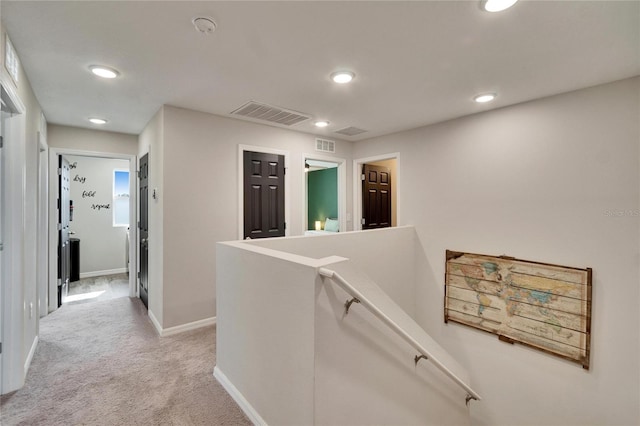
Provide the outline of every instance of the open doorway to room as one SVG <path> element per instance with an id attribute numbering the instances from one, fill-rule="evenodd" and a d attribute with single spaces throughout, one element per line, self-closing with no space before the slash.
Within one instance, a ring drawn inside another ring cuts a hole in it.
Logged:
<path id="1" fill-rule="evenodd" d="M 346 161 L 338 158 L 309 155 L 304 155 L 304 195 L 305 205 L 303 223 L 305 235 L 312 235 L 342 232 L 347 230 L 345 193 Z"/>
<path id="2" fill-rule="evenodd" d="M 354 160 L 354 219 L 354 230 L 372 229 L 397 226 L 399 215 L 398 191 L 400 175 L 400 160 L 399 152 Z"/>
<path id="3" fill-rule="evenodd" d="M 51 149 L 50 167 L 53 171 L 50 181 L 50 230 L 50 280 L 56 284 L 50 287 L 50 298 L 55 304 L 52 310 L 64 303 L 76 304 L 128 296 L 135 297 L 137 272 L 135 257 L 137 232 L 136 223 L 136 191 L 135 156 L 97 153 Z"/>

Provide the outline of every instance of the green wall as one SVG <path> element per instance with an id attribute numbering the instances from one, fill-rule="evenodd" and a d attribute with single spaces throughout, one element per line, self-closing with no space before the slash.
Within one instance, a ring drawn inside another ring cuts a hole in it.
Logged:
<path id="1" fill-rule="evenodd" d="M 324 223 L 326 218 L 337 218 L 338 214 L 337 175 L 337 168 L 326 169 L 308 172 L 308 229 L 315 229 L 315 221 L 319 220 Z"/>

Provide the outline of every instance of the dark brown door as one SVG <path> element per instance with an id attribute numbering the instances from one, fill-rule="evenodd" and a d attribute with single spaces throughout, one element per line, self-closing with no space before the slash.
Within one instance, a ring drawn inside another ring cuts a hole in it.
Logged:
<path id="1" fill-rule="evenodd" d="M 70 244 L 69 237 L 71 200 L 70 199 L 70 169 L 68 160 L 62 156 L 59 156 L 59 166 L 58 173 L 59 177 L 58 188 L 58 227 L 59 233 L 58 256 L 58 306 L 61 306 L 68 293 L 68 287 L 70 279 L 71 259 Z"/>
<path id="2" fill-rule="evenodd" d="M 140 263 L 139 270 L 139 288 L 140 298 L 147 309 L 148 307 L 148 245 L 149 241 L 148 236 L 148 153 L 140 158 L 139 171 L 139 210 L 140 214 L 139 231 L 140 244 L 139 245 L 139 254 Z"/>
<path id="3" fill-rule="evenodd" d="M 261 153 L 245 151 L 243 160 L 244 180 L 244 238 L 260 238 L 285 236 L 284 193 L 284 176 L 285 172 L 283 155 Z"/>
<path id="4" fill-rule="evenodd" d="M 391 178 L 390 169 L 386 167 L 369 165 L 365 164 L 363 167 L 362 182 L 363 212 L 362 225 L 362 229 L 371 229 L 389 227 L 391 226 Z"/>

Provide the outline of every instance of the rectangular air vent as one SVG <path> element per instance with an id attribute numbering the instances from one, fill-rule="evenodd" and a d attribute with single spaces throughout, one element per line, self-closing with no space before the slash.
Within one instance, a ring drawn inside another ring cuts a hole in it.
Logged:
<path id="1" fill-rule="evenodd" d="M 317 138 L 316 139 L 316 151 L 331 153 L 335 153 L 335 141 L 325 139 Z"/>
<path id="2" fill-rule="evenodd" d="M 310 116 L 297 112 L 252 101 L 250 101 L 239 108 L 231 112 L 231 115 L 240 116 L 273 123 L 280 124 L 286 126 L 291 126 L 310 119 Z"/>
<path id="3" fill-rule="evenodd" d="M 335 132 L 335 133 L 344 135 L 349 136 L 354 136 L 363 133 L 367 132 L 368 131 L 355 127 L 351 126 L 351 127 L 344 128 Z"/>

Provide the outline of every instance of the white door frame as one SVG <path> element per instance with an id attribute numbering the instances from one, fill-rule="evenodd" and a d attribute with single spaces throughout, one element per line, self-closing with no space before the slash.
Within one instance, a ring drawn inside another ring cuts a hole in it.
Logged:
<path id="1" fill-rule="evenodd" d="M 26 109 L 17 93 L 1 74 L 0 81 L 3 101 L 12 112 L 12 117 L 3 125 L 4 147 L 3 183 L 5 191 L 2 209 L 3 233 L 3 256 L 2 275 L 0 285 L 2 307 L 1 312 L 0 330 L 3 349 L 0 360 L 1 376 L 0 393 L 4 394 L 23 387 L 26 372 L 23 358 L 24 312 L 24 240 L 25 236 L 24 219 L 25 207 L 26 157 Z"/>
<path id="2" fill-rule="evenodd" d="M 280 155 L 284 155 L 285 176 L 284 174 L 285 188 L 285 236 L 289 236 L 291 231 L 290 212 L 290 181 L 289 174 L 290 155 L 289 151 L 280 150 L 267 147 L 255 146 L 240 144 L 238 146 L 238 239 L 243 239 L 244 235 L 244 170 L 243 160 L 245 151 Z"/>
<path id="3" fill-rule="evenodd" d="M 38 313 L 40 317 L 47 316 L 49 303 L 48 296 L 48 262 L 49 258 L 48 253 L 49 248 L 48 243 L 49 238 L 48 231 L 48 167 L 49 163 L 48 158 L 48 146 L 46 140 L 46 122 L 43 115 L 41 119 L 45 132 L 42 128 L 38 133 L 39 154 L 38 155 L 38 208 L 37 219 L 38 223 L 37 234 L 37 273 L 38 305 Z"/>
<path id="4" fill-rule="evenodd" d="M 93 157 L 112 159 L 123 159 L 129 161 L 130 183 L 130 199 L 129 212 L 130 222 L 132 218 L 137 218 L 137 160 L 136 155 L 76 150 L 63 148 L 50 147 L 49 152 L 49 269 L 49 313 L 57 309 L 58 289 L 57 267 L 58 260 L 57 211 L 58 185 L 57 173 L 59 155 L 69 155 Z M 129 231 L 129 297 L 136 297 L 138 255 L 137 246 L 137 223 L 130 223 Z"/>
<path id="5" fill-rule="evenodd" d="M 347 187 L 346 177 L 347 173 L 346 169 L 347 159 L 316 154 L 312 154 L 304 153 L 301 166 L 303 171 L 305 166 L 306 160 L 314 160 L 330 162 L 338 164 L 338 177 L 337 181 L 338 189 L 338 211 L 339 231 L 344 233 L 347 229 L 347 218 L 346 209 L 347 205 L 346 194 L 346 185 Z M 302 198 L 304 205 L 302 223 L 303 227 L 302 236 L 308 228 L 308 196 L 307 173 L 303 173 L 304 177 L 303 188 L 303 194 Z"/>
<path id="6" fill-rule="evenodd" d="M 396 173 L 394 177 L 396 183 L 395 185 L 397 193 L 396 196 L 396 226 L 401 226 L 402 222 L 401 219 L 400 186 L 400 177 L 401 173 L 400 160 L 400 152 L 391 153 L 356 159 L 353 160 L 353 220 L 353 225 L 354 231 L 362 230 L 362 185 L 361 181 L 362 167 L 364 164 L 392 159 L 396 159 Z"/>

